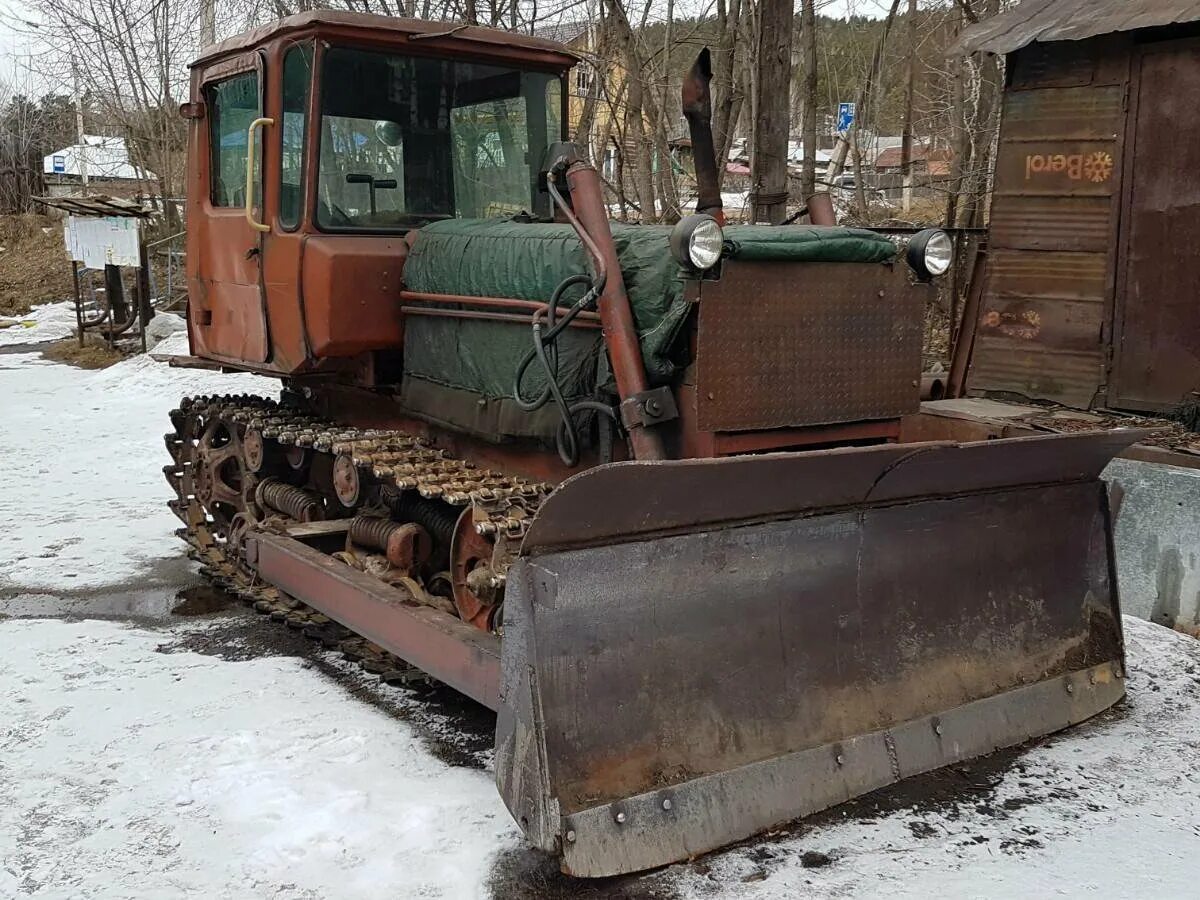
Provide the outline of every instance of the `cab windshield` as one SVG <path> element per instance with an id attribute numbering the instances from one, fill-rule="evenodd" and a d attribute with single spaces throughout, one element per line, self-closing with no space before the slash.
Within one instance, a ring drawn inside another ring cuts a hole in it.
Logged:
<path id="1" fill-rule="evenodd" d="M 562 139 L 562 98 L 560 76 L 476 63 L 407 56 L 334 46 L 324 55 L 316 210 L 317 225 L 326 230 L 387 230 L 414 227 L 436 219 L 510 216 L 524 211 L 539 215 L 548 213 L 546 197 L 538 192 L 537 175 L 549 144 Z"/>

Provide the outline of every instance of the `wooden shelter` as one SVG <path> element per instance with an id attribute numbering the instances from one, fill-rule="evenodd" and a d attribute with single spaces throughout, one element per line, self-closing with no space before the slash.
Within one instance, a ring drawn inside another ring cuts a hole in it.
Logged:
<path id="1" fill-rule="evenodd" d="M 1200 7 L 1198 0 L 1026 0 L 1020 6 L 965 31 L 961 49 L 1005 54 L 1007 70 L 991 212 L 988 267 L 969 382 L 970 393 L 1048 400 L 1071 406 L 1156 411 L 1174 407 L 1200 388 L 1200 224 Z"/>

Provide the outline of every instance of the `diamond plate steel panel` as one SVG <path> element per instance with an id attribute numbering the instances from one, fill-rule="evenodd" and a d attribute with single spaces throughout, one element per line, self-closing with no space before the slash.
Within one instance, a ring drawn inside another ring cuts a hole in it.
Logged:
<path id="1" fill-rule="evenodd" d="M 923 311 L 928 288 L 910 285 L 906 267 L 841 263 L 808 263 L 798 264 L 729 262 L 720 281 L 704 283 L 701 291 L 697 345 L 697 409 L 699 427 L 706 431 L 755 430 L 895 418 L 918 410 Z"/>

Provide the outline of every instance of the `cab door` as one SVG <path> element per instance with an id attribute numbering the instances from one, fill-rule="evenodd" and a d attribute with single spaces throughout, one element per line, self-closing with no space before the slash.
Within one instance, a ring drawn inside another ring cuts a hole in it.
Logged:
<path id="1" fill-rule="evenodd" d="M 199 73 L 203 116 L 192 123 L 190 134 L 191 180 L 189 187 L 187 257 L 189 280 L 189 309 L 195 354 L 260 365 L 270 358 L 270 341 L 261 267 L 261 232 L 252 227 L 247 214 L 247 167 L 250 162 L 250 211 L 256 217 L 262 217 L 262 129 L 250 127 L 263 116 L 264 73 L 259 54 L 248 54 Z"/>
<path id="2" fill-rule="evenodd" d="M 260 257 L 263 290 L 268 313 L 272 368 L 281 372 L 296 372 L 312 362 L 312 355 L 301 284 L 304 250 L 308 235 L 306 224 L 309 146 L 312 141 L 314 42 L 310 39 L 272 46 L 267 64 L 273 74 L 266 93 L 271 123 L 263 132 L 266 162 L 264 185 L 265 211 L 261 220 L 268 230 L 262 232 Z"/>

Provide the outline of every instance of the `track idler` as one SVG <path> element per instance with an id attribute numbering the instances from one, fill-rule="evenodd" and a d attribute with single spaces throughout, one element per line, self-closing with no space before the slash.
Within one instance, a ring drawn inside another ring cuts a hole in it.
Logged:
<path id="1" fill-rule="evenodd" d="M 499 626 L 497 619 L 503 597 L 504 576 L 494 571 L 492 563 L 496 545 L 492 539 L 479 533 L 471 508 L 461 513 L 455 528 L 451 550 L 450 572 L 455 605 L 461 618 L 483 630 L 490 630 Z"/>
<path id="2" fill-rule="evenodd" d="M 301 522 L 309 522 L 324 519 L 324 508 L 321 500 L 303 489 L 290 485 L 275 478 L 267 478 L 258 485 L 255 494 L 257 505 L 287 516 Z"/>

